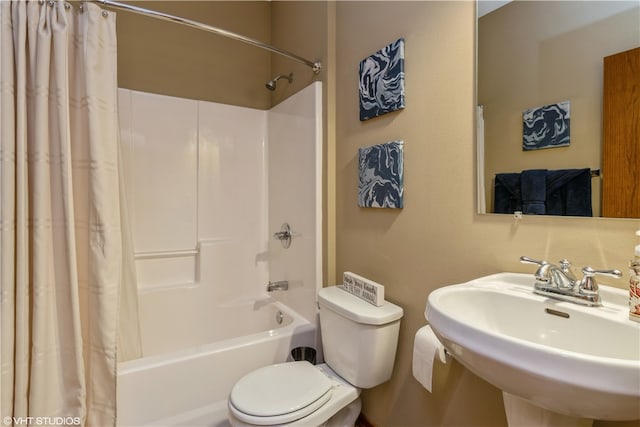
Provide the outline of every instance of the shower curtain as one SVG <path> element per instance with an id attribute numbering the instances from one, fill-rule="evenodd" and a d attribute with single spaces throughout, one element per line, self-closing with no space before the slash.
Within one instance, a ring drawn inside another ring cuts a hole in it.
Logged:
<path id="1" fill-rule="evenodd" d="M 137 306 L 132 254 L 123 207 L 122 182 L 118 143 L 115 14 L 103 11 L 96 4 L 72 5 L 57 1 L 1 1 L 0 6 L 0 180 L 1 391 L 0 409 L 3 425 L 116 425 L 116 375 L 118 346 L 126 359 L 140 354 L 137 320 Z"/>

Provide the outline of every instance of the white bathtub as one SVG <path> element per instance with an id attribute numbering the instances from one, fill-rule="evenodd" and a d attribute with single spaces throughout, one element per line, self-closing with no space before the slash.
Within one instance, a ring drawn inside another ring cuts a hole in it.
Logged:
<path id="1" fill-rule="evenodd" d="M 233 385 L 242 376 L 259 367 L 288 360 L 290 349 L 301 346 L 315 347 L 317 327 L 281 303 L 264 300 L 231 306 L 212 308 L 218 320 L 208 327 L 210 342 L 196 345 L 179 351 L 163 354 L 158 354 L 122 363 L 118 367 L 118 426 L 226 426 L 226 399 Z M 279 312 L 283 317 L 282 323 L 278 324 Z"/>

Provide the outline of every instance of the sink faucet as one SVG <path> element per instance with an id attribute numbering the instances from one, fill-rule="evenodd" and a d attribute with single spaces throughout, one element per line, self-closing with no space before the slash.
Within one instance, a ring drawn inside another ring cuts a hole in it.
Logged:
<path id="1" fill-rule="evenodd" d="M 525 256 L 523 256 L 519 259 L 524 263 L 531 263 L 539 265 L 539 267 L 534 274 L 537 284 L 541 285 L 538 287 L 552 287 L 567 290 L 573 289 L 576 283 L 577 279 L 572 270 L 570 262 L 568 260 L 564 259 L 559 262 L 559 267 L 546 261 L 538 261 Z"/>
<path id="2" fill-rule="evenodd" d="M 605 275 L 618 278 L 623 274 L 618 270 L 596 270 L 588 266 L 582 269 L 583 278 L 579 281 L 571 270 L 571 265 L 569 261 L 565 259 L 561 260 L 557 266 L 546 261 L 540 261 L 522 255 L 519 260 L 524 263 L 528 263 L 538 265 L 538 268 L 534 274 L 535 280 L 534 293 L 561 300 L 589 306 L 602 306 L 602 300 L 599 294 L 597 282 L 594 275 Z"/>
<path id="3" fill-rule="evenodd" d="M 289 285 L 288 281 L 284 280 L 286 281 L 279 281 L 273 282 L 269 281 L 268 284 L 267 288 L 267 292 L 270 292 L 278 290 L 288 290 L 288 285 Z"/>

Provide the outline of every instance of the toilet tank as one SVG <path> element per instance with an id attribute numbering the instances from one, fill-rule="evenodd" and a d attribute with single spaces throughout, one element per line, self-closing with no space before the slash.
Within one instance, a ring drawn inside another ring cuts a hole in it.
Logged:
<path id="1" fill-rule="evenodd" d="M 402 308 L 387 301 L 381 306 L 377 307 L 343 290 L 340 285 L 320 289 L 318 296 L 322 342 L 325 362 L 346 381 L 359 388 L 371 388 L 389 380 L 392 373 L 396 354 L 400 322 L 403 312 Z"/>

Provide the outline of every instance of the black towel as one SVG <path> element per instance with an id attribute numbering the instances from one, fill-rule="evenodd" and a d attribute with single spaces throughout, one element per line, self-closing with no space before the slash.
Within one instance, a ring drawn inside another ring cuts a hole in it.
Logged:
<path id="1" fill-rule="evenodd" d="M 494 190 L 494 213 L 513 213 L 516 211 L 522 211 L 521 180 L 520 173 L 501 173 L 495 175 Z"/>
<path id="2" fill-rule="evenodd" d="M 591 172 L 589 168 L 582 169 L 544 170 L 528 170 L 521 173 L 506 173 L 496 174 L 494 186 L 494 213 L 513 213 L 518 210 L 528 214 L 539 214 L 569 216 L 592 216 L 591 179 Z M 542 196 L 541 189 L 545 189 Z M 544 186 L 540 185 L 544 180 Z"/>
<path id="3" fill-rule="evenodd" d="M 522 172 L 521 177 L 522 211 L 525 214 L 539 214 L 544 215 L 546 212 L 545 201 L 546 203 L 547 178 L 547 169 L 535 169 L 533 170 L 526 170 Z"/>
<path id="4" fill-rule="evenodd" d="M 576 216 L 592 216 L 591 177 L 591 171 L 588 167 L 584 169 L 575 169 L 553 170 L 548 172 L 547 177 L 547 193 L 546 198 L 547 214 L 553 215 Z"/>

